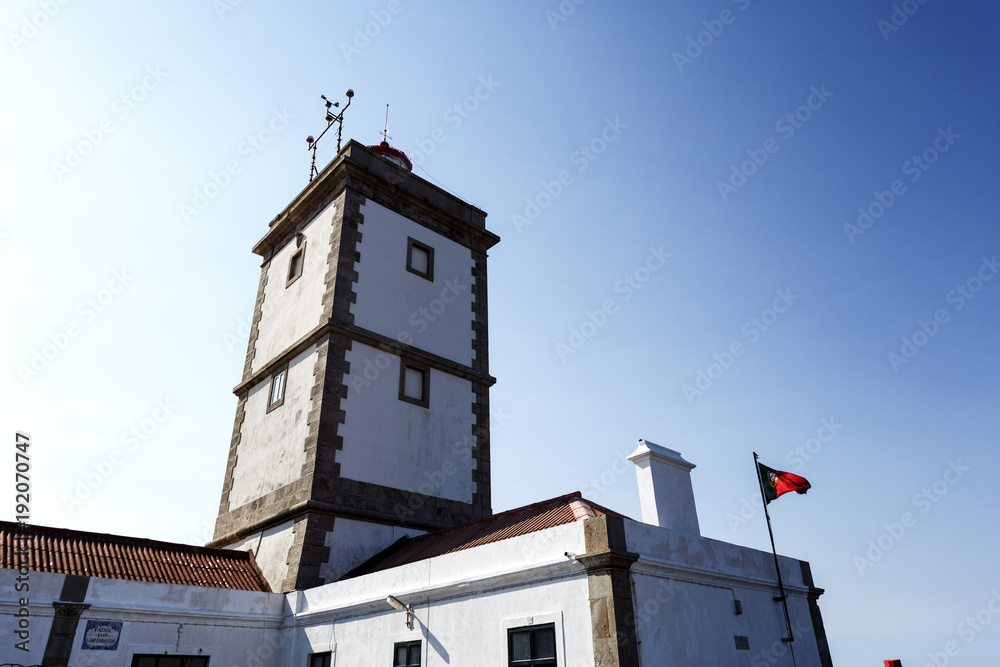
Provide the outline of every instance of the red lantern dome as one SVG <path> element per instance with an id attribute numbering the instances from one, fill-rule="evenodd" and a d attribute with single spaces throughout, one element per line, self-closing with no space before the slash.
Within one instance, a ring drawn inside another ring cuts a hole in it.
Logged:
<path id="1" fill-rule="evenodd" d="M 372 152 L 389 161 L 412 172 L 412 163 L 405 153 L 390 146 L 386 141 L 383 141 L 376 146 L 367 146 Z"/>

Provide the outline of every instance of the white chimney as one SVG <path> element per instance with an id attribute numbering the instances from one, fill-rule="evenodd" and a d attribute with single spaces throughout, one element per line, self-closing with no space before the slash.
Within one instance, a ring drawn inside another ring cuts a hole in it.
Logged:
<path id="1" fill-rule="evenodd" d="M 643 522 L 699 536 L 700 532 L 690 474 L 695 465 L 683 459 L 678 452 L 640 438 L 638 448 L 627 458 L 635 464 Z"/>

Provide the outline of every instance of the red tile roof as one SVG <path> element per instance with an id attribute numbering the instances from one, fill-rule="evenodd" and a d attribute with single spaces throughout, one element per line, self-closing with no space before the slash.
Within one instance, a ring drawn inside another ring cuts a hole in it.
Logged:
<path id="1" fill-rule="evenodd" d="M 411 538 L 405 537 L 345 575 L 342 579 L 351 578 L 411 563 L 422 560 L 540 531 L 549 528 L 600 515 L 623 516 L 582 498 L 580 491 L 486 517 L 451 528 L 441 530 Z"/>
<path id="2" fill-rule="evenodd" d="M 250 552 L 193 546 L 136 538 L 33 525 L 23 525 L 0 521 L 0 568 L 16 570 L 19 566 L 17 547 L 28 548 L 27 563 L 32 571 L 138 581 L 269 592 L 269 587 Z"/>

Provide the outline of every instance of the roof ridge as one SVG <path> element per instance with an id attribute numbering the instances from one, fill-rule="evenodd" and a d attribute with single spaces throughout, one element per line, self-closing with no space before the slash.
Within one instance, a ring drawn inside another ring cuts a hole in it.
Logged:
<path id="1" fill-rule="evenodd" d="M 486 525 L 492 521 L 498 521 L 516 512 L 522 512 L 540 507 L 549 504 L 557 504 L 557 501 L 567 501 L 583 498 L 579 490 L 571 493 L 515 508 L 469 521 L 458 525 L 429 532 L 412 538 L 413 541 L 418 541 L 426 538 L 443 536 L 456 531 L 468 529 L 471 526 L 478 524 Z"/>

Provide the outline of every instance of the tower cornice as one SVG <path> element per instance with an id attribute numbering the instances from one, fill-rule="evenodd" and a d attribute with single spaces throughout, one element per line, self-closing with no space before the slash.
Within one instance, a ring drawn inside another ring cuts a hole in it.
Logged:
<path id="1" fill-rule="evenodd" d="M 390 195 L 389 200 L 410 209 L 416 221 L 467 247 L 485 251 L 500 241 L 500 237 L 485 228 L 485 212 L 398 166 L 380 158 L 359 142 L 351 140 L 331 162 L 292 201 L 284 210 L 269 223 L 269 232 L 252 248 L 255 254 L 267 258 L 283 245 L 299 224 L 311 219 L 317 209 L 335 198 L 346 187 L 353 185 L 356 189 L 368 191 L 368 195 Z M 386 182 L 391 186 L 386 193 Z"/>

